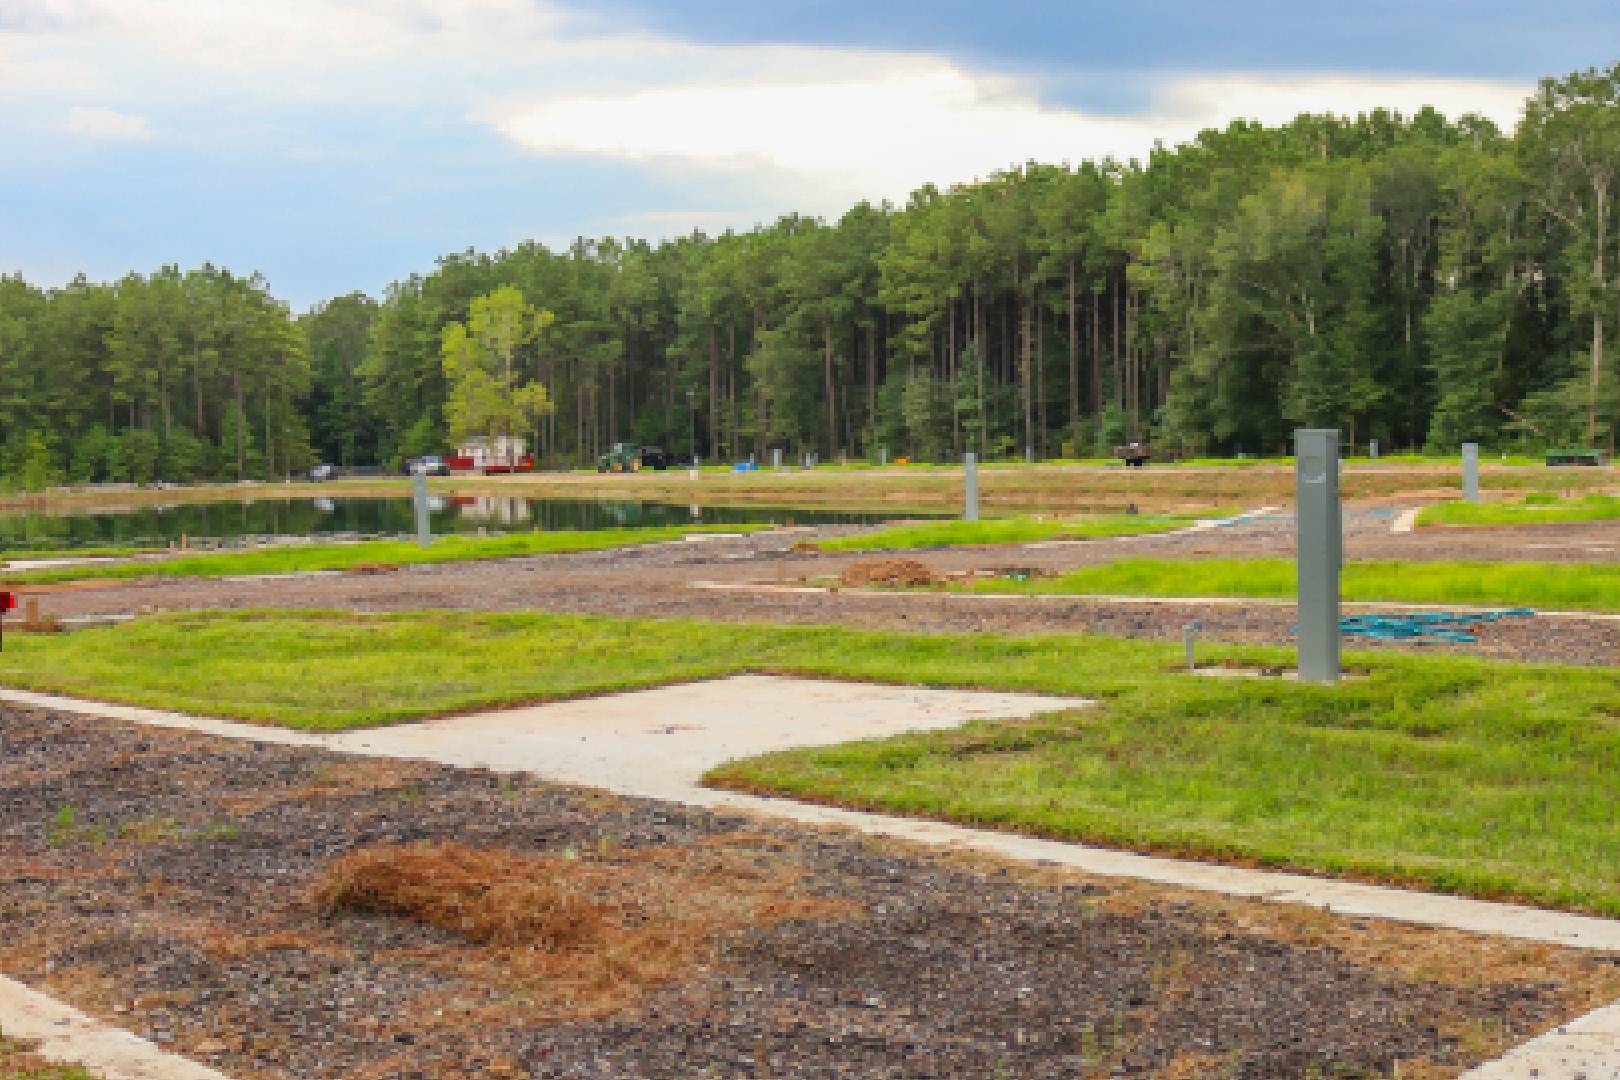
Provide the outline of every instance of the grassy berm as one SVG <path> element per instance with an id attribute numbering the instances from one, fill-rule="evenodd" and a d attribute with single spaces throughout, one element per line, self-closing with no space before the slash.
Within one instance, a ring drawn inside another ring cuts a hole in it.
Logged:
<path id="1" fill-rule="evenodd" d="M 74 635 L 17 637 L 0 656 L 0 678 L 12 685 L 315 729 L 355 727 L 515 702 L 544 700 L 754 671 L 1094 697 L 1098 706 L 1023 723 L 982 723 L 953 731 L 776 755 L 721 767 L 711 779 L 734 787 L 1144 850 L 1315 872 L 1616 915 L 1620 910 L 1620 670 L 1502 664 L 1471 658 L 1350 653 L 1347 661 L 1363 675 L 1329 689 L 1269 679 L 1203 678 L 1179 672 L 1179 646 L 1101 637 L 889 634 L 818 628 L 640 621 L 535 614 L 250 612 L 171 615 Z M 1286 665 L 1285 650 L 1208 648 L 1207 663 Z"/>

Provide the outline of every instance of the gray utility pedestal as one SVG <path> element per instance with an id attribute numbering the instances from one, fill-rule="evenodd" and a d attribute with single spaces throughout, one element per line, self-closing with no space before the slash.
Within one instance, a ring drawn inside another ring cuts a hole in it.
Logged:
<path id="1" fill-rule="evenodd" d="M 427 478 L 425 473 L 419 472 L 413 475 L 413 496 L 417 541 L 422 546 L 429 546 L 431 542 L 431 529 L 429 513 Z"/>
<path id="2" fill-rule="evenodd" d="M 976 454 L 968 451 L 964 456 L 964 504 L 963 521 L 979 521 L 978 468 Z"/>
<path id="3" fill-rule="evenodd" d="M 1480 503 L 1479 478 L 1479 444 L 1472 442 L 1462 444 L 1462 483 L 1464 499 L 1471 503 Z"/>
<path id="4" fill-rule="evenodd" d="M 1296 429 L 1296 523 L 1298 590 L 1298 674 L 1301 682 L 1336 683 L 1340 673 L 1340 579 L 1343 543 L 1339 485 L 1339 432 L 1335 429 Z"/>

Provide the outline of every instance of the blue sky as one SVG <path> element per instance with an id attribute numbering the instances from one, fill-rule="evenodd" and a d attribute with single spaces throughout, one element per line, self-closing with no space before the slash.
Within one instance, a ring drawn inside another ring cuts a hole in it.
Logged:
<path id="1" fill-rule="evenodd" d="M 1599 51 L 1620 40 L 1620 8 L 1611 3 L 1395 2 L 1062 3 L 780 2 L 609 0 L 588 5 L 520 0 L 0 0 L 0 269 L 55 286 L 81 270 L 96 279 L 208 259 L 242 273 L 259 270 L 295 309 L 354 288 L 375 293 L 447 252 L 612 233 L 651 236 L 749 226 L 792 210 L 833 216 L 859 198 L 901 200 L 918 183 L 962 181 L 1023 160 L 1138 154 L 1239 114 L 1277 122 L 1302 109 L 1354 112 L 1377 105 L 1480 111 L 1508 125 L 1537 77 L 1618 59 Z"/>

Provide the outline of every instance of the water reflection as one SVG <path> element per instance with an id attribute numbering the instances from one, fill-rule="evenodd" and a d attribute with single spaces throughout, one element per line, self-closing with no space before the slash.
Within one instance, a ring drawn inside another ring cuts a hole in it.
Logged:
<path id="1" fill-rule="evenodd" d="M 316 497 L 215 503 L 92 507 L 65 514 L 21 514 L 0 516 L 0 545 L 12 549 L 166 543 L 184 535 L 193 540 L 222 539 L 250 536 L 375 535 L 388 536 L 414 534 L 415 525 L 410 500 Z M 540 529 L 571 530 L 692 524 L 793 523 L 801 524 L 872 523 L 894 516 L 778 507 L 720 507 L 671 503 L 527 498 L 508 496 L 434 496 L 429 499 L 430 519 L 434 533 Z"/>

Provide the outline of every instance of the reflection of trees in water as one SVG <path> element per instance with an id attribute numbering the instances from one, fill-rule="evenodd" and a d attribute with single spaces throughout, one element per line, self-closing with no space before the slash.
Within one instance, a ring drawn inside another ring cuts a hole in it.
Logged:
<path id="1" fill-rule="evenodd" d="M 185 535 L 195 540 L 256 536 L 344 534 L 403 535 L 415 532 L 410 499 L 352 499 L 323 497 L 251 500 L 219 503 L 95 507 L 75 513 L 40 513 L 0 516 L 0 546 L 15 548 L 81 547 L 120 544 L 162 544 Z M 515 496 L 445 497 L 430 496 L 433 530 L 440 533 L 471 531 L 481 525 L 501 529 L 581 530 L 691 524 L 735 524 L 792 520 L 800 524 L 873 523 L 888 516 L 766 507 L 708 507 L 692 504 L 524 498 Z"/>

